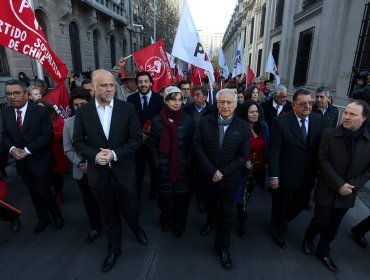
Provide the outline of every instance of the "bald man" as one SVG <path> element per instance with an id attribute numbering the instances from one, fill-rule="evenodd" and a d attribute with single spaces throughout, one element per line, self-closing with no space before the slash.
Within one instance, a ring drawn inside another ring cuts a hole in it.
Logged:
<path id="1" fill-rule="evenodd" d="M 140 123 L 133 106 L 127 103 L 113 98 L 115 93 L 114 78 L 110 72 L 101 69 L 93 72 L 92 76 L 93 90 L 95 98 L 90 102 L 79 108 L 76 112 L 74 131 L 74 141 L 73 145 L 77 153 L 81 154 L 83 158 L 87 160 L 88 164 L 87 176 L 94 195 L 100 205 L 108 240 L 108 255 L 104 260 L 101 270 L 105 272 L 109 271 L 114 265 L 121 252 L 121 212 L 140 243 L 147 244 L 147 239 L 145 233 L 141 228 L 138 221 L 138 203 L 135 186 L 135 152 L 141 143 L 141 136 Z"/>

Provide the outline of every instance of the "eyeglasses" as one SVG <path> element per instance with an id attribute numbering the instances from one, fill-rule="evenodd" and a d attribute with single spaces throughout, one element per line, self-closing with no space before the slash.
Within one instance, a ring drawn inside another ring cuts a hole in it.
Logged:
<path id="1" fill-rule="evenodd" d="M 12 92 L 7 92 L 5 93 L 6 97 L 10 97 L 14 96 L 15 97 L 19 97 L 22 92 L 23 91 L 16 91 Z"/>
<path id="2" fill-rule="evenodd" d="M 302 101 L 300 102 L 295 102 L 296 105 L 301 106 L 305 106 L 306 105 L 311 106 L 315 103 L 312 101 L 308 101 L 306 102 Z"/>

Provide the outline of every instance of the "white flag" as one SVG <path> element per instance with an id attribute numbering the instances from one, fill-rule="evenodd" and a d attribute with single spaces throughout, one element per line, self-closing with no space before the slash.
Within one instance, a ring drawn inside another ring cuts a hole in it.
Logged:
<path id="1" fill-rule="evenodd" d="M 221 46 L 220 48 L 219 59 L 218 64 L 219 62 L 219 67 L 221 68 L 222 72 L 222 76 L 223 78 L 228 79 L 229 74 L 229 70 L 227 64 L 225 60 L 224 54 Z"/>
<path id="2" fill-rule="evenodd" d="M 234 65 L 233 64 L 232 79 L 240 74 L 246 73 L 245 72 L 246 70 L 243 62 L 242 53 L 242 40 L 240 40 L 238 47 L 236 51 L 236 55 Z"/>
<path id="3" fill-rule="evenodd" d="M 210 75 L 213 76 L 213 68 L 211 63 L 206 55 L 206 53 L 203 48 L 199 35 L 197 31 L 192 17 L 188 6 L 186 1 L 185 1 L 177 32 L 174 43 L 171 55 L 193 65 L 206 70 L 209 71 Z"/>
<path id="4" fill-rule="evenodd" d="M 269 54 L 266 65 L 265 70 L 265 72 L 268 72 L 274 75 L 276 80 L 276 85 L 274 86 L 278 86 L 280 83 L 280 79 L 277 66 L 274 59 L 272 55 L 272 51 L 270 51 Z"/>
<path id="5" fill-rule="evenodd" d="M 213 39 L 212 37 L 211 44 L 209 52 L 209 59 L 211 62 L 212 64 L 213 50 Z"/>
<path id="6" fill-rule="evenodd" d="M 172 69 L 174 69 L 175 65 L 175 57 L 170 54 L 167 52 L 166 52 L 168 60 L 170 63 L 171 70 Z"/>

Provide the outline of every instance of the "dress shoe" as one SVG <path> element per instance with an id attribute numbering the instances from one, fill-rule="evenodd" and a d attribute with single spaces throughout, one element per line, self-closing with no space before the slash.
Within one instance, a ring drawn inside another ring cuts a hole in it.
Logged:
<path id="1" fill-rule="evenodd" d="M 91 230 L 86 239 L 86 243 L 89 244 L 91 244 L 99 235 L 99 231 L 97 230 Z"/>
<path id="2" fill-rule="evenodd" d="M 308 240 L 303 240 L 302 245 L 303 252 L 307 255 L 310 255 L 311 254 L 313 245 L 312 242 L 306 241 Z"/>
<path id="3" fill-rule="evenodd" d="M 217 252 L 221 260 L 222 267 L 225 269 L 230 270 L 232 269 L 232 261 L 230 257 L 230 255 L 228 249 L 217 249 Z"/>
<path id="4" fill-rule="evenodd" d="M 33 233 L 36 235 L 40 233 L 50 224 L 50 220 L 48 218 L 47 220 L 43 220 L 38 222 L 38 223 L 34 229 Z"/>
<path id="5" fill-rule="evenodd" d="M 53 220 L 53 224 L 56 230 L 58 230 L 62 229 L 63 225 L 64 225 L 64 221 L 62 217 L 61 216 L 59 217 L 54 217 Z"/>
<path id="6" fill-rule="evenodd" d="M 238 234 L 240 238 L 244 240 L 245 238 L 246 240 L 246 227 L 244 226 L 239 226 L 238 230 Z"/>
<path id="7" fill-rule="evenodd" d="M 179 239 L 182 238 L 183 234 L 184 233 L 180 230 L 175 230 L 174 233 L 175 238 Z"/>
<path id="8" fill-rule="evenodd" d="M 121 254 L 121 251 L 120 251 L 116 253 L 110 253 L 104 260 L 101 269 L 102 272 L 107 272 L 112 269 L 115 264 L 115 263 L 117 259 Z"/>
<path id="9" fill-rule="evenodd" d="M 354 239 L 357 244 L 363 248 L 367 248 L 367 241 L 365 237 L 363 236 L 365 235 L 361 235 L 354 231 L 352 227 L 351 231 L 353 235 Z"/>
<path id="10" fill-rule="evenodd" d="M 139 230 L 135 232 L 135 235 L 137 239 L 140 244 L 145 245 L 148 243 L 147 237 L 143 229 L 140 228 Z"/>
<path id="11" fill-rule="evenodd" d="M 284 239 L 274 234 L 272 234 L 273 239 L 278 246 L 283 249 L 286 249 L 287 247 L 287 245 Z"/>
<path id="12" fill-rule="evenodd" d="M 214 227 L 213 225 L 209 224 L 205 224 L 201 229 L 200 233 L 202 236 L 206 236 L 207 235 L 211 232 Z"/>
<path id="13" fill-rule="evenodd" d="M 332 260 L 330 257 L 326 256 L 321 256 L 316 254 L 316 257 L 320 259 L 325 266 L 334 273 L 339 271 L 339 269 L 336 265 Z"/>
<path id="14" fill-rule="evenodd" d="M 20 228 L 21 223 L 20 222 L 19 216 L 11 222 L 11 231 L 13 232 L 17 232 Z"/>

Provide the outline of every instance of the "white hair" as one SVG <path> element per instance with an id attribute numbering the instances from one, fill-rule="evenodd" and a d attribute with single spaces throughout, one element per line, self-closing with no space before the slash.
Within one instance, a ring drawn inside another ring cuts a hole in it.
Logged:
<path id="1" fill-rule="evenodd" d="M 219 100 L 219 96 L 223 94 L 231 94 L 233 95 L 234 103 L 237 103 L 237 95 L 233 89 L 226 88 L 224 89 L 219 90 L 216 94 L 216 98 L 217 102 Z"/>

